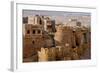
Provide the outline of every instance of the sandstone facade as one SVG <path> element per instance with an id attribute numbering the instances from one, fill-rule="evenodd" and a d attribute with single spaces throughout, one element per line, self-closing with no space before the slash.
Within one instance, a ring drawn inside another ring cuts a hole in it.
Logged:
<path id="1" fill-rule="evenodd" d="M 53 61 L 57 60 L 55 61 L 64 60 L 77 60 L 81 59 L 82 54 L 83 56 L 84 50 L 91 48 L 90 45 L 91 47 L 90 41 L 91 43 L 90 39 L 91 41 L 91 36 L 90 29 L 87 28 L 83 26 L 81 26 L 81 22 L 77 21 L 71 22 L 65 25 L 62 24 L 56 25 L 54 20 L 52 20 L 48 17 L 45 17 L 36 15 L 36 16 L 32 17 L 34 16 L 30 16 L 26 18 L 25 19 L 24 28 L 26 28 L 22 31 L 24 31 L 23 38 L 23 57 L 24 61 L 22 62 L 41 61 Z M 69 26 L 72 25 L 74 26 Z"/>

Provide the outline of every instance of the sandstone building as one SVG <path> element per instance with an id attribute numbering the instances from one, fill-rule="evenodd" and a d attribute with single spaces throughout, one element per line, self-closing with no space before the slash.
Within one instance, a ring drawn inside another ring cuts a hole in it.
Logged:
<path id="1" fill-rule="evenodd" d="M 23 31 L 23 62 L 28 62 L 47 61 L 51 61 L 68 60 L 77 60 L 81 59 L 81 58 L 83 55 L 86 49 L 90 49 L 88 50 L 90 51 L 91 46 L 90 42 L 91 38 L 91 34 L 90 29 L 86 27 L 81 25 L 82 23 L 79 21 L 75 19 L 72 19 L 72 20 L 68 22 L 69 23 L 64 25 L 62 24 L 56 25 L 55 20 L 53 20 L 49 17 L 47 16 L 43 16 L 35 15 L 37 16 L 33 16 L 23 17 L 23 28 L 24 26 Z M 89 57 L 89 58 L 87 58 L 86 59 L 91 59 L 90 58 L 91 57 L 89 56 Z M 84 60 L 86 58 L 83 58 Z M 89 55 L 90 55 L 90 54 L 89 52 Z"/>

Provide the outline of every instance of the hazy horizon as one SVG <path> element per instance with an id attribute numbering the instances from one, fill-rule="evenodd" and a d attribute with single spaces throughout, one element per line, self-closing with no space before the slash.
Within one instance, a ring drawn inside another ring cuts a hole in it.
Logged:
<path id="1" fill-rule="evenodd" d="M 67 12 L 63 11 L 52 11 L 38 10 L 23 10 L 23 14 L 22 12 L 23 16 L 23 17 L 32 16 L 38 15 L 43 16 L 50 16 L 52 20 L 55 20 L 57 24 L 58 23 L 61 23 L 66 24 L 68 22 L 69 18 L 72 18 L 70 17 L 75 18 L 77 19 L 83 23 L 87 24 L 85 25 L 90 25 L 91 21 L 91 13 L 83 12 L 69 12 L 65 11 Z"/>

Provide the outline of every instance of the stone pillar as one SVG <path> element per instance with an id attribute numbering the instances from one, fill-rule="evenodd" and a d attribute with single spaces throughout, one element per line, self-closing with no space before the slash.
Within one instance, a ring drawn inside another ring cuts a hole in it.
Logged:
<path id="1" fill-rule="evenodd" d="M 28 24 L 34 24 L 34 16 L 28 16 Z"/>
<path id="2" fill-rule="evenodd" d="M 36 15 L 34 18 L 34 23 L 35 25 L 39 24 L 40 26 L 40 20 L 41 20 L 40 16 Z"/>
<path id="3" fill-rule="evenodd" d="M 44 20 L 44 30 L 47 31 L 47 22 L 48 21 Z"/>
<path id="4" fill-rule="evenodd" d="M 34 22 L 34 24 L 38 24 L 38 19 L 35 15 Z"/>

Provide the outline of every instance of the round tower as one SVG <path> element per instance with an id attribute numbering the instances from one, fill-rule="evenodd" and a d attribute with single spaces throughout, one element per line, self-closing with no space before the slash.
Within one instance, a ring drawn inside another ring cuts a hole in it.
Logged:
<path id="1" fill-rule="evenodd" d="M 73 34 L 71 28 L 72 27 L 64 26 L 60 25 L 62 26 L 58 26 L 57 28 L 57 32 L 55 33 L 55 37 L 54 38 L 56 42 L 56 45 L 60 45 L 63 46 L 61 45 L 65 46 L 65 44 L 67 44 L 68 43 L 71 48 L 72 46 L 72 38 Z"/>

